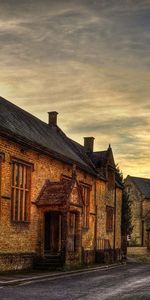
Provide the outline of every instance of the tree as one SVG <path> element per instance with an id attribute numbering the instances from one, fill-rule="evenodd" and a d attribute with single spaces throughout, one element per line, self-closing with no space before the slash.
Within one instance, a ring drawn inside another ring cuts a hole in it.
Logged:
<path id="1" fill-rule="evenodd" d="M 123 191 L 122 200 L 122 217 L 121 228 L 122 234 L 123 236 L 128 235 L 130 235 L 131 234 L 133 229 L 132 222 L 132 218 L 131 205 L 131 201 L 129 197 L 129 196 L 126 191 Z"/>
<path id="2" fill-rule="evenodd" d="M 116 178 L 122 185 L 123 183 L 123 174 L 118 165 L 117 163 L 116 166 Z"/>
<path id="3" fill-rule="evenodd" d="M 116 166 L 116 180 L 121 184 L 123 189 L 122 196 L 122 207 L 121 226 L 121 233 L 122 237 L 121 241 L 122 255 L 122 259 L 126 259 L 127 255 L 127 235 L 129 235 L 131 234 L 133 229 L 132 222 L 132 216 L 131 205 L 131 201 L 128 194 L 127 193 L 124 189 L 124 183 L 123 174 L 121 170 L 119 168 L 117 164 Z"/>
<path id="4" fill-rule="evenodd" d="M 133 229 L 132 222 L 131 202 L 131 201 L 127 192 L 123 189 L 122 198 L 122 213 L 121 228 L 122 236 L 126 236 L 131 234 Z M 123 188 L 124 186 L 123 174 L 117 163 L 116 168 L 116 178 L 122 185 Z"/>

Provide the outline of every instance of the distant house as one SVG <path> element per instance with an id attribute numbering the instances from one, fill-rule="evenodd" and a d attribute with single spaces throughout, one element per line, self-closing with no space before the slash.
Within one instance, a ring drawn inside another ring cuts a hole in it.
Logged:
<path id="1" fill-rule="evenodd" d="M 135 177 L 131 176 L 127 176 L 126 180 L 125 181 L 125 189 L 129 195 L 129 196 L 132 203 L 131 209 L 132 207 L 132 219 L 133 231 L 131 237 L 130 245 L 147 246 L 149 242 L 150 217 L 150 179 L 144 178 Z"/>
<path id="2" fill-rule="evenodd" d="M 33 263 L 47 265 L 58 263 L 70 265 L 93 263 L 100 260 L 105 252 L 119 259 L 121 250 L 121 220 L 122 186 L 116 177 L 116 170 L 112 150 L 110 145 L 106 151 L 94 152 L 93 147 L 94 137 L 84 137 L 84 147 L 67 137 L 57 125 L 57 112 L 48 112 L 49 120 L 48 125 L 0 96 L 0 233 L 0 271 L 5 270 L 18 269 L 31 267 Z"/>

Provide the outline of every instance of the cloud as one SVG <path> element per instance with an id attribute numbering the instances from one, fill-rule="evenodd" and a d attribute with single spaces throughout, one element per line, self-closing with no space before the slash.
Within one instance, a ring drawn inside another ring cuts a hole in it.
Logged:
<path id="1" fill-rule="evenodd" d="M 10 0 L 4 1 L 0 0 L 0 8 L 2 15 L 0 22 L 0 42 L 1 46 L 0 59 L 1 68 L 0 81 L 1 95 L 34 114 L 43 120 L 47 121 L 46 111 L 59 110 L 59 123 L 66 132 L 81 143 L 83 135 L 93 134 L 96 138 L 96 149 L 106 148 L 110 141 L 118 160 L 127 173 L 132 170 L 133 175 L 147 175 L 149 162 L 149 149 L 150 139 L 148 134 L 150 127 L 149 99 L 150 89 L 149 83 L 150 77 L 149 73 L 150 61 L 149 55 L 150 39 L 149 29 L 150 21 L 150 5 L 149 0 L 138 1 L 128 0 L 124 1 L 116 0 L 103 1 L 83 0 L 77 1 L 53 0 L 41 0 L 14 1 Z"/>

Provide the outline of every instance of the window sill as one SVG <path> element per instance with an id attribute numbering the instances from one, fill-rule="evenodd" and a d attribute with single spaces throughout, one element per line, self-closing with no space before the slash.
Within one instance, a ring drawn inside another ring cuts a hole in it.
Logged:
<path id="1" fill-rule="evenodd" d="M 15 221 L 11 220 L 11 223 L 15 225 L 28 225 L 32 222 L 28 221 Z"/>

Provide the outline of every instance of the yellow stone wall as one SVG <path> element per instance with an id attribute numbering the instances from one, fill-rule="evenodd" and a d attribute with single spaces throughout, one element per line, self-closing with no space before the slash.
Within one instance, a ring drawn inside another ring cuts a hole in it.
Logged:
<path id="1" fill-rule="evenodd" d="M 126 190 L 128 193 L 128 188 L 130 188 L 129 197 L 131 201 L 131 205 L 132 219 L 133 230 L 131 236 L 130 245 L 139 246 L 141 246 L 142 244 L 142 232 L 143 230 L 143 246 L 146 246 L 147 242 L 147 233 L 146 228 L 147 230 L 147 225 L 149 222 L 149 218 L 145 219 L 146 214 L 150 211 L 150 201 L 149 199 L 145 199 L 138 189 L 132 182 L 127 180 L 126 183 Z"/>
<path id="2" fill-rule="evenodd" d="M 104 239 L 108 239 L 112 249 L 114 246 L 114 227 L 112 232 L 107 232 L 106 229 L 106 206 L 110 206 L 114 208 L 115 208 L 115 189 L 111 190 L 113 191 L 108 191 L 107 186 L 107 182 L 100 180 L 96 182 L 96 195 L 97 215 L 97 239 L 101 238 Z M 121 248 L 121 217 L 122 197 L 122 190 L 118 188 L 116 190 L 116 215 L 115 226 L 116 230 L 115 237 L 115 248 Z M 115 218 L 115 213 L 114 216 Z"/>
<path id="3" fill-rule="evenodd" d="M 53 181 L 60 181 L 62 174 L 71 177 L 72 175 L 72 166 L 61 162 L 55 159 L 31 150 L 22 151 L 22 147 L 15 143 L 8 141 L 4 138 L 0 138 L 0 152 L 5 153 L 5 159 L 2 163 L 1 196 L 0 226 L 1 235 L 0 236 L 0 252 L 34 252 L 38 250 L 42 239 L 43 243 L 42 231 L 41 233 L 42 227 L 41 222 L 43 222 L 44 217 L 34 203 L 46 179 Z M 34 169 L 32 173 L 31 186 L 31 219 L 29 224 L 16 224 L 11 221 L 11 158 L 13 157 L 24 160 L 34 165 Z M 95 179 L 90 175 L 80 170 L 77 170 L 77 182 L 83 182 L 91 186 L 90 203 L 89 229 L 82 232 L 82 244 L 85 249 L 94 249 L 95 212 Z"/>
<path id="4" fill-rule="evenodd" d="M 5 153 L 5 158 L 2 164 L 1 173 L 2 171 L 1 184 L 0 211 L 0 253 L 37 253 L 41 254 L 43 252 L 44 238 L 44 212 L 35 206 L 35 202 L 47 178 L 51 181 L 60 181 L 62 176 L 63 175 L 71 177 L 72 175 L 72 166 L 66 163 L 64 163 L 49 156 L 30 149 L 25 149 L 20 145 L 11 141 L 1 137 L 0 140 L 0 152 Z M 78 183 L 83 183 L 91 186 L 89 216 L 89 228 L 86 229 L 82 228 L 82 247 L 86 250 L 94 250 L 96 245 L 95 244 L 96 238 L 108 239 L 112 248 L 114 245 L 114 230 L 110 233 L 106 233 L 106 206 L 108 205 L 114 207 L 115 199 L 115 189 L 108 192 L 108 183 L 100 179 L 98 180 L 93 176 L 77 168 L 77 179 Z M 33 164 L 33 168 L 31 182 L 31 213 L 30 222 L 26 224 L 22 223 L 13 223 L 11 219 L 11 186 L 12 168 L 11 159 L 14 157 Z M 121 233 L 120 229 L 121 223 L 121 197 L 122 193 L 121 189 L 116 189 L 116 237 L 115 248 L 121 248 Z"/>

